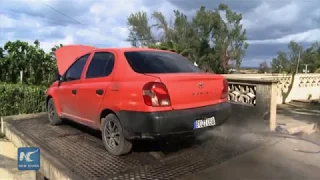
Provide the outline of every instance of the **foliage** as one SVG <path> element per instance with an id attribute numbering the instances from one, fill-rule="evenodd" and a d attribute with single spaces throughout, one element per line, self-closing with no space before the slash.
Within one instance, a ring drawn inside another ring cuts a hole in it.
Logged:
<path id="1" fill-rule="evenodd" d="M 237 66 L 239 68 L 242 61 L 242 58 L 248 46 L 246 42 L 246 32 L 241 25 L 242 15 L 232 11 L 226 4 L 220 4 L 218 8 L 214 10 L 207 10 L 205 7 L 201 7 L 190 21 L 187 16 L 178 10 L 173 10 L 174 16 L 173 21 L 168 21 L 161 12 L 153 12 L 150 17 L 157 23 L 153 24 L 150 24 L 150 19 L 146 12 L 141 11 L 136 13 L 132 13 L 127 19 L 127 23 L 129 30 L 129 36 L 127 40 L 135 47 L 148 47 L 175 51 L 187 57 L 191 60 L 197 62 L 201 68 L 218 73 L 228 73 L 228 65 L 232 60 Z"/>
<path id="2" fill-rule="evenodd" d="M 22 114 L 34 113 L 41 112 L 45 111 L 45 99 L 46 87 L 44 86 L 37 86 L 17 84 L 1 83 L 0 86 L 0 102 L 2 102 L 0 108 L 0 116 L 5 116 L 9 115 Z"/>
<path id="3" fill-rule="evenodd" d="M 302 59 L 299 69 L 300 67 L 301 71 L 305 68 L 304 64 L 308 64 L 308 69 L 311 73 L 315 72 L 316 73 L 320 73 L 320 41 L 312 44 L 311 47 L 307 48 L 302 54 Z"/>
<path id="4" fill-rule="evenodd" d="M 265 62 L 267 61 L 263 62 L 259 64 L 259 68 L 258 73 L 268 73 L 269 72 L 269 68 L 267 62 Z"/>
<path id="5" fill-rule="evenodd" d="M 178 44 L 171 40 L 168 41 L 159 43 L 160 44 L 155 44 L 149 45 L 149 48 L 159 49 L 163 50 L 167 50 L 175 52 L 183 56 L 187 56 L 187 58 L 192 50 L 190 49 L 192 48 L 185 49 L 181 49 L 181 48 Z"/>
<path id="6" fill-rule="evenodd" d="M 284 52 L 278 52 L 278 53 L 277 57 L 272 60 L 271 64 L 272 72 L 277 73 L 302 73 L 305 67 L 305 64 L 308 64 L 308 69 L 310 73 L 319 72 L 320 66 L 320 49 L 319 42 L 312 44 L 312 46 L 304 50 L 302 46 L 293 41 L 291 41 L 288 45 L 289 52 L 288 53 Z M 300 61 L 298 62 L 299 57 Z"/>
<path id="7" fill-rule="evenodd" d="M 23 71 L 23 76 L 22 80 L 23 84 L 36 85 L 48 85 L 53 82 L 57 69 L 54 55 L 53 51 L 57 48 L 63 45 L 55 46 L 50 53 L 45 53 L 44 50 L 40 48 L 40 43 L 37 39 L 33 45 L 19 40 L 14 42 L 9 41 L 5 44 L 3 48 L 0 47 L 0 82 L 15 83 L 20 82 L 20 71 Z"/>
<path id="8" fill-rule="evenodd" d="M 141 47 L 149 46 L 147 45 L 154 43 L 151 31 L 151 26 L 149 26 L 148 22 L 148 18 L 146 12 L 137 12 L 139 13 L 132 14 L 129 16 L 128 21 L 127 23 L 130 29 L 129 36 L 127 40 L 130 41 L 132 46 L 137 47 Z"/>
<path id="9" fill-rule="evenodd" d="M 57 68 L 55 60 L 54 51 L 58 48 L 62 47 L 62 45 L 57 45 L 52 48 L 51 52 L 47 53 L 42 49 L 40 47 L 40 42 L 37 40 L 32 44 L 18 40 L 14 42 L 9 41 L 5 43 L 3 47 L 0 47 L 0 100 L 1 104 L 0 109 L 0 116 L 19 114 L 32 113 L 41 112 L 45 110 L 45 95 L 46 87 L 53 82 L 57 71 Z M 20 71 L 23 71 L 22 85 L 20 82 Z"/>

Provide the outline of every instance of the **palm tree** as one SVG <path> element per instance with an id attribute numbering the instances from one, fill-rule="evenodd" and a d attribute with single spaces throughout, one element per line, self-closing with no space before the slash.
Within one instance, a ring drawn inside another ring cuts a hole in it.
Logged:
<path id="1" fill-rule="evenodd" d="M 61 44 L 58 45 L 55 45 L 52 49 L 51 47 L 51 52 L 49 54 L 52 56 L 50 57 L 55 57 L 55 54 L 54 54 L 56 51 L 58 49 L 64 46 Z"/>

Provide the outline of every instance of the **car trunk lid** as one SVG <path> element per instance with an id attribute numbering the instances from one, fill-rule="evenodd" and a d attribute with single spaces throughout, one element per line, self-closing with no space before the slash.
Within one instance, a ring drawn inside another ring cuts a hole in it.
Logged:
<path id="1" fill-rule="evenodd" d="M 224 77 L 220 75 L 213 74 L 207 73 L 175 73 L 169 74 L 148 74 L 160 78 L 161 82 L 164 83 L 168 90 L 170 97 L 171 105 L 173 109 L 182 109 L 198 107 L 210 105 L 215 104 L 221 102 L 222 91 L 223 87 Z"/>

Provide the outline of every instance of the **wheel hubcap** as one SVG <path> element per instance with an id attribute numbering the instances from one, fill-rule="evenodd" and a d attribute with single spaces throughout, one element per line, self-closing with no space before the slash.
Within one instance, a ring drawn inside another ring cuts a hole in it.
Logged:
<path id="1" fill-rule="evenodd" d="M 115 122 L 111 121 L 109 121 L 106 125 L 104 135 L 105 133 L 105 139 L 108 146 L 113 149 L 117 147 L 118 145 L 119 147 L 120 141 L 120 132 L 118 127 Z"/>
<path id="2" fill-rule="evenodd" d="M 52 104 L 50 104 L 48 109 L 48 113 L 49 113 L 50 120 L 54 117 L 55 113 L 55 112 L 54 108 Z"/>

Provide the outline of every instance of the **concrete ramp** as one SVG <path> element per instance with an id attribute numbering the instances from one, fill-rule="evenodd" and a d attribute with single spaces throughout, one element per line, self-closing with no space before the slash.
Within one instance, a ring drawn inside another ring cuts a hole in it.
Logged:
<path id="1" fill-rule="evenodd" d="M 36 173 L 33 171 L 19 171 L 17 168 L 17 149 L 12 142 L 4 138 L 0 138 L 0 180 L 12 180 L 10 179 L 19 180 L 31 180 L 36 178 Z"/>

